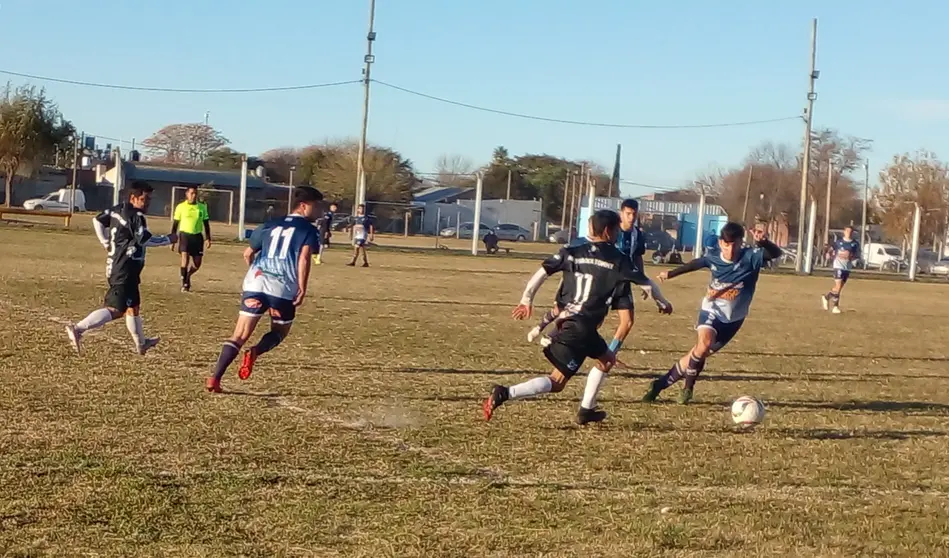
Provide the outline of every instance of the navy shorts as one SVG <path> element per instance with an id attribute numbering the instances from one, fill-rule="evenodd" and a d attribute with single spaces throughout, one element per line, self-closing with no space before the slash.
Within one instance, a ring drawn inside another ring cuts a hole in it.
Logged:
<path id="1" fill-rule="evenodd" d="M 698 318 L 696 324 L 696 330 L 704 328 L 712 329 L 716 334 L 716 338 L 710 348 L 712 353 L 718 352 L 733 339 L 740 329 L 743 323 L 744 319 L 732 322 L 724 322 L 713 315 L 706 311 L 699 311 Z"/>
<path id="2" fill-rule="evenodd" d="M 258 292 L 245 292 L 242 293 L 240 310 L 240 314 L 246 316 L 262 316 L 269 313 L 272 323 L 279 324 L 291 324 L 295 317 L 296 308 L 291 300 L 284 299 Z"/>
<path id="3" fill-rule="evenodd" d="M 363 238 L 364 239 L 354 239 L 353 241 L 353 245 L 357 247 L 362 247 L 366 246 L 367 242 L 367 239 Z"/>
<path id="4" fill-rule="evenodd" d="M 849 280 L 850 270 L 840 269 L 834 269 L 834 276 L 835 280 L 840 280 L 844 284 Z"/>

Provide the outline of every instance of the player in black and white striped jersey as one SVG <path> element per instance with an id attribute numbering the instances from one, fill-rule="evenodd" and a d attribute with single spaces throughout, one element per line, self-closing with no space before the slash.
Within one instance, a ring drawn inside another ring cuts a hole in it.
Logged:
<path id="1" fill-rule="evenodd" d="M 135 182 L 130 189 L 128 201 L 101 212 L 93 221 L 96 234 L 103 247 L 108 251 L 106 272 L 108 279 L 109 288 L 105 296 L 104 307 L 94 311 L 78 323 L 66 326 L 66 333 L 73 348 L 81 355 L 82 349 L 82 337 L 85 332 L 99 328 L 124 315 L 127 327 L 132 337 L 135 351 L 142 355 L 159 343 L 159 337 L 149 338 L 144 335 L 140 311 L 141 297 L 139 288 L 141 273 L 145 263 L 145 247 L 168 246 L 177 240 L 177 235 L 173 234 L 167 236 L 153 235 L 147 228 L 145 216 L 153 189 L 146 182 Z"/>

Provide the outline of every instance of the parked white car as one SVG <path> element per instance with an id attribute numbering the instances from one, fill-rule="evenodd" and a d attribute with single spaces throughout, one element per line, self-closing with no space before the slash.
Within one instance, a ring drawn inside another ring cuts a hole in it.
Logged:
<path id="1" fill-rule="evenodd" d="M 868 243 L 863 246 L 861 259 L 865 262 L 866 267 L 874 269 L 884 269 L 897 270 L 904 267 L 901 250 L 898 246 L 890 244 L 876 243 Z"/>
<path id="2" fill-rule="evenodd" d="M 84 194 L 80 189 L 74 190 L 63 188 L 49 194 L 41 198 L 28 200 L 23 203 L 23 209 L 39 211 L 53 211 L 70 212 L 70 199 L 74 194 L 72 211 L 79 212 L 86 211 L 86 202 Z"/>
<path id="3" fill-rule="evenodd" d="M 949 257 L 940 260 L 934 263 L 931 267 L 929 273 L 933 275 L 944 276 L 949 277 Z"/>

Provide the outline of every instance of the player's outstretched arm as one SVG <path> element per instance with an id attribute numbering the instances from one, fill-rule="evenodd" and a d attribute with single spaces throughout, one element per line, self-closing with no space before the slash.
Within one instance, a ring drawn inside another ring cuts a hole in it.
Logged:
<path id="1" fill-rule="evenodd" d="M 561 249 L 558 253 L 547 258 L 539 269 L 533 274 L 526 287 L 522 295 L 521 301 L 512 313 L 512 316 L 517 320 L 530 318 L 532 311 L 532 305 L 534 297 L 547 278 L 557 272 L 562 271 L 567 259 L 567 254 L 566 249 Z"/>
<path id="2" fill-rule="evenodd" d="M 660 273 L 658 277 L 661 282 L 670 279 L 708 267 L 708 261 L 703 256 L 692 260 L 671 270 Z"/>

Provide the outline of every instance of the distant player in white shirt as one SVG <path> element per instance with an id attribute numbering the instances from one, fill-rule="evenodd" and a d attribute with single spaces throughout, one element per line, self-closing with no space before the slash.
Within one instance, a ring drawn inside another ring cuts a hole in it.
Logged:
<path id="1" fill-rule="evenodd" d="M 238 377 L 244 381 L 251 375 L 256 359 L 261 355 L 277 347 L 288 334 L 295 316 L 296 308 L 301 305 L 306 294 L 312 256 L 319 252 L 320 234 L 313 224 L 321 212 L 320 203 L 323 197 L 319 191 L 309 186 L 299 186 L 294 189 L 294 210 L 289 216 L 272 219 L 256 229 L 250 239 L 250 246 L 244 250 L 244 258 L 249 267 L 244 279 L 240 313 L 232 336 L 224 344 L 214 369 L 214 376 L 207 379 L 207 390 L 214 393 L 222 392 L 220 382 L 228 367 L 253 333 L 261 317 L 268 313 L 271 319 L 271 328 L 256 345 L 245 351 Z"/>

